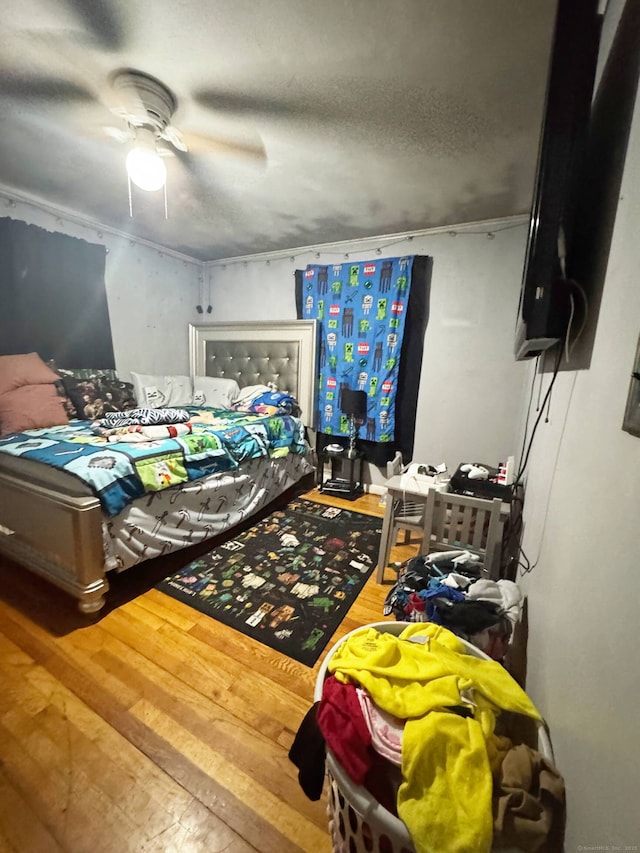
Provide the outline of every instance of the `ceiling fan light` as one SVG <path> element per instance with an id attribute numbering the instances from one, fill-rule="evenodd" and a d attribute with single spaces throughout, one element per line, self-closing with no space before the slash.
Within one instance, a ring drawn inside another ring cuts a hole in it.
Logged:
<path id="1" fill-rule="evenodd" d="M 156 151 L 146 146 L 135 146 L 128 152 L 126 160 L 126 167 L 130 180 L 137 186 L 146 191 L 155 191 L 160 189 L 166 184 L 167 172 L 165 162 Z"/>

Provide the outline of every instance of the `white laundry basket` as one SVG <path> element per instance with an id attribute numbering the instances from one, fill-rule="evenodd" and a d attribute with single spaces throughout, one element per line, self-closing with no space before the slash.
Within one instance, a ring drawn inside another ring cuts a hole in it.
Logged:
<path id="1" fill-rule="evenodd" d="M 364 788 L 353 783 L 331 751 L 327 749 L 326 770 L 329 786 L 327 812 L 334 853 L 415 853 L 415 849 L 404 823 L 386 809 Z M 314 702 L 322 698 L 323 685 L 328 672 L 328 664 L 336 650 L 347 638 L 367 628 L 398 635 L 406 628 L 415 623 L 390 621 L 370 624 L 354 630 L 331 647 L 324 660 L 317 677 L 314 694 Z M 553 756 L 551 744 L 544 726 L 539 724 L 537 750 L 552 762 Z M 490 660 L 482 651 L 463 640 L 459 640 L 468 648 L 468 653 L 483 659 Z M 512 848 L 507 851 L 502 847 L 500 853 L 518 853 Z"/>

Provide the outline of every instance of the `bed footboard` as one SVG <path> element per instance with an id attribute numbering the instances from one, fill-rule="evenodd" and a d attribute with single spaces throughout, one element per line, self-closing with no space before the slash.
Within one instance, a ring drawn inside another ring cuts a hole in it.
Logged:
<path id="1" fill-rule="evenodd" d="M 109 587 L 105 572 L 101 522 L 102 514 L 99 501 L 95 497 L 66 495 L 2 472 L 0 476 L 0 551 L 78 599 L 78 607 L 82 613 L 98 612 L 106 602 L 104 596 Z"/>

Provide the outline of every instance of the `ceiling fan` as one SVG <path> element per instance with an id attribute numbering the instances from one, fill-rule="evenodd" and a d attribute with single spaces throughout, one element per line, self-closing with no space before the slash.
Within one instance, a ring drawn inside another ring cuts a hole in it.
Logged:
<path id="1" fill-rule="evenodd" d="M 172 121 L 179 101 L 166 84 L 149 74 L 137 69 L 123 68 L 108 74 L 82 44 L 66 41 L 64 53 L 71 64 L 83 68 L 82 83 L 72 77 L 11 74 L 0 81 L 0 95 L 21 100 L 25 98 L 49 105 L 99 103 L 123 122 L 117 126 L 106 126 L 101 123 L 102 131 L 115 140 L 130 145 L 127 161 L 127 171 L 133 183 L 145 190 L 159 190 L 166 182 L 166 168 L 163 158 L 178 155 L 188 171 L 198 170 L 194 155 L 239 155 L 258 163 L 266 162 L 266 152 L 262 141 L 255 132 L 249 137 L 231 139 L 179 129 Z M 43 52 L 59 58 L 61 47 L 59 37 L 46 33 L 25 33 Z M 79 132 L 91 130 L 83 124 Z M 204 104 L 205 109 L 213 109 Z"/>
<path id="2" fill-rule="evenodd" d="M 177 127 L 173 122 L 179 101 L 167 85 L 152 75 L 134 68 L 108 69 L 114 56 L 126 50 L 129 36 L 124 8 L 111 0 L 49 0 L 54 11 L 57 5 L 70 25 L 13 30 L 13 49 L 18 57 L 27 57 L 37 66 L 46 58 L 46 67 L 40 72 L 22 73 L 19 61 L 8 75 L 0 75 L 0 95 L 17 101 L 22 109 L 25 103 L 46 109 L 79 105 L 84 109 L 78 132 L 93 135 L 97 125 L 114 140 L 128 145 L 127 170 L 133 182 L 146 190 L 163 187 L 166 177 L 165 157 L 177 156 L 188 173 L 198 175 L 202 155 L 238 155 L 254 163 L 265 164 L 267 157 L 262 141 L 256 132 L 225 138 Z M 275 119 L 306 121 L 310 113 L 309 103 L 289 93 L 284 100 L 204 86 L 188 94 L 191 101 L 201 109 L 225 119 L 247 116 Z M 98 118 L 87 123 L 86 109 L 91 103 L 105 107 L 120 120 L 116 127 Z M 69 111 L 64 119 L 76 121 Z"/>
<path id="3" fill-rule="evenodd" d="M 231 141 L 192 132 L 182 132 L 171 121 L 177 106 L 177 99 L 166 85 L 150 75 L 134 69 L 122 69 L 111 75 L 110 88 L 105 101 L 111 112 L 125 122 L 123 127 L 103 127 L 106 133 L 118 141 L 132 144 L 126 159 L 127 172 L 132 182 L 142 189 L 151 191 L 160 189 L 166 181 L 166 167 L 163 158 L 179 152 L 185 154 L 189 152 L 229 153 L 245 155 L 263 162 L 267 159 L 262 141 Z"/>

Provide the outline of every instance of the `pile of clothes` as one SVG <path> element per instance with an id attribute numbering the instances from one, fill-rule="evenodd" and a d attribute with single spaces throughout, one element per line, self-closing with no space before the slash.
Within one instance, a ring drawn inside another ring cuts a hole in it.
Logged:
<path id="1" fill-rule="evenodd" d="M 516 623 L 521 620 L 523 601 L 519 586 L 508 580 L 493 581 L 482 577 L 484 567 L 477 556 L 467 551 L 448 551 L 415 557 L 400 566 L 397 581 L 387 596 L 383 610 L 385 616 L 393 615 L 398 621 L 431 622 L 445 627 L 477 647 L 494 660 L 503 661 Z"/>
<path id="2" fill-rule="evenodd" d="M 298 731 L 288 756 L 298 768 L 301 787 L 312 800 L 321 797 L 326 749 L 330 750 L 355 785 L 365 788 L 388 811 L 403 820 L 417 853 L 487 853 L 494 847 L 515 847 L 523 851 L 557 853 L 563 850 L 564 820 L 564 782 L 551 761 L 530 745 L 508 736 L 502 719 L 526 719 L 536 728 L 542 719 L 530 699 L 500 663 L 470 654 L 467 646 L 449 629 L 427 621 L 406 626 L 398 635 L 369 626 L 348 635 L 329 660 L 321 699 L 309 710 Z"/>
<path id="3" fill-rule="evenodd" d="M 189 413 L 186 409 L 166 408 L 136 408 L 123 411 L 105 412 L 102 418 L 93 422 L 91 426 L 91 431 L 113 443 L 118 442 L 141 443 L 166 439 L 191 434 L 192 430 Z"/>

